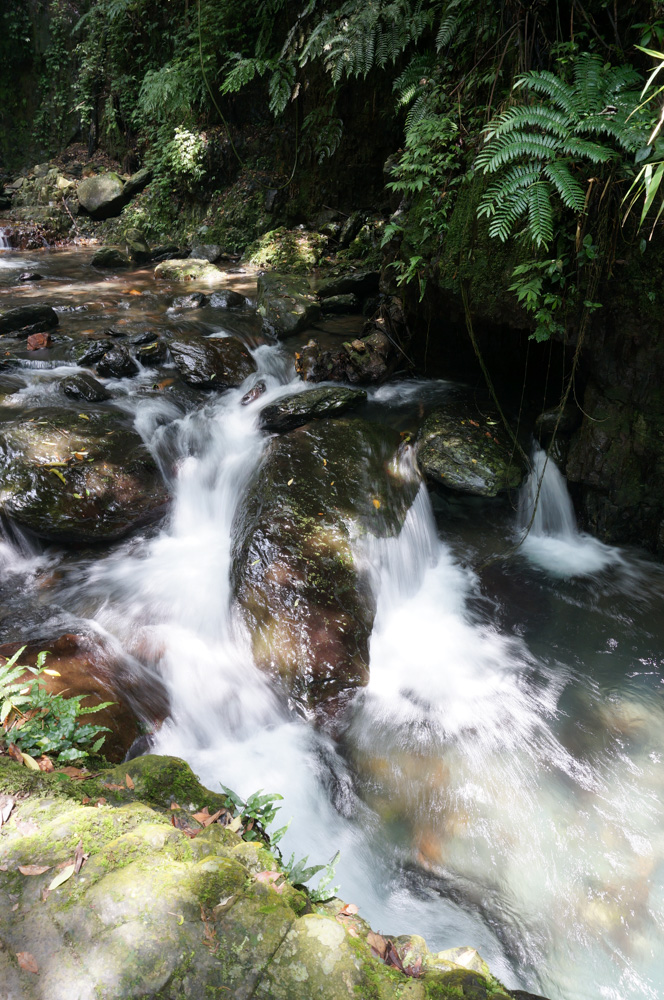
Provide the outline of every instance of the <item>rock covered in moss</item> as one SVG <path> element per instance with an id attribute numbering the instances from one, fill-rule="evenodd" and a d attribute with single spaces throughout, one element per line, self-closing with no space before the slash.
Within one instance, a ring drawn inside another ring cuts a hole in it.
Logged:
<path id="1" fill-rule="evenodd" d="M 146 238 L 142 230 L 135 228 L 130 228 L 125 231 L 124 239 L 127 255 L 135 262 L 139 264 L 146 263 L 151 260 L 152 254 Z"/>
<path id="2" fill-rule="evenodd" d="M 171 259 L 162 261 L 155 269 L 155 278 L 175 282 L 201 281 L 208 284 L 218 282 L 222 276 L 220 270 L 206 259 L 188 258 L 184 259 Z"/>
<path id="3" fill-rule="evenodd" d="M 313 292 L 307 278 L 300 278 L 271 273 L 259 275 L 257 285 L 257 311 L 262 317 L 264 326 L 277 337 L 286 337 L 297 333 L 307 328 L 321 316 L 321 310 L 317 297 Z"/>
<path id="4" fill-rule="evenodd" d="M 323 387 L 282 397 L 262 410 L 259 419 L 259 425 L 262 429 L 277 431 L 287 431 L 319 418 L 338 416 L 366 400 L 366 392 L 362 390 L 343 388 Z"/>
<path id="5" fill-rule="evenodd" d="M 430 482 L 460 493 L 483 497 L 494 497 L 503 492 L 519 487 L 524 477 L 524 466 L 518 450 L 504 444 L 505 430 L 496 422 L 476 413 L 477 419 L 471 418 L 470 413 L 475 411 L 453 405 L 449 410 L 437 409 L 429 415 L 420 429 L 416 445 L 418 466 Z"/>
<path id="6" fill-rule="evenodd" d="M 239 339 L 234 337 L 224 337 L 209 339 L 175 340 L 169 344 L 170 353 L 184 381 L 197 388 L 226 388 L 238 386 L 251 374 L 256 371 L 256 363 L 247 349 Z"/>
<path id="7" fill-rule="evenodd" d="M 360 300 L 356 294 L 352 293 L 337 295 L 322 299 L 321 306 L 323 313 L 328 314 L 344 314 L 356 312 L 360 310 Z"/>
<path id="8" fill-rule="evenodd" d="M 116 411 L 87 408 L 83 415 L 67 409 L 44 408 L 26 412 L 19 420 L 3 423 L 0 429 L 0 508 L 4 514 L 44 538 L 54 541 L 79 544 L 114 540 L 161 515 L 164 511 L 168 496 L 155 462 L 132 427 L 129 417 Z"/>
<path id="9" fill-rule="evenodd" d="M 406 461 L 397 461 L 398 435 L 361 420 L 337 419 L 315 422 L 272 440 L 247 494 L 234 529 L 234 592 L 250 632 L 256 664 L 276 679 L 285 695 L 301 708 L 329 714 L 356 688 L 368 682 L 368 643 L 375 611 L 374 598 L 361 565 L 356 561 L 351 535 L 361 533 L 384 535 L 398 532 L 419 485 L 419 476 Z"/>
<path id="10" fill-rule="evenodd" d="M 73 781 L 61 774 L 34 773 L 0 756 L 0 791 L 13 797 L 13 808 L 0 843 L 0 980 L 9 996 L 29 1000 L 96 1000 L 101 995 L 118 1000 L 140 1000 L 150 995 L 167 1000 L 208 1000 L 213 996 L 269 1000 L 357 1000 L 358 996 L 400 1000 L 510 1000 L 510 996 L 490 974 L 428 952 L 423 939 L 408 939 L 422 961 L 418 979 L 382 963 L 371 950 L 381 940 L 358 915 L 344 914 L 343 900 L 313 905 L 304 893 L 284 881 L 274 884 L 281 865 L 262 843 L 248 843 L 217 822 L 203 829 L 192 813 L 206 806 L 210 814 L 227 805 L 226 799 L 203 788 L 186 764 L 176 758 L 146 756 L 82 781 Z M 78 872 L 67 869 L 78 847 L 87 858 Z M 38 874 L 23 875 L 18 868 L 29 864 L 45 869 Z M 46 891 L 55 874 L 69 876 L 51 891 Z M 400 939 L 393 939 L 406 961 L 410 953 Z"/>
<path id="11" fill-rule="evenodd" d="M 272 270 L 281 271 L 290 275 L 311 273 L 320 263 L 328 243 L 327 237 L 320 233 L 302 228 L 290 229 L 280 227 L 263 233 L 245 252 L 246 259 L 255 266 Z"/>

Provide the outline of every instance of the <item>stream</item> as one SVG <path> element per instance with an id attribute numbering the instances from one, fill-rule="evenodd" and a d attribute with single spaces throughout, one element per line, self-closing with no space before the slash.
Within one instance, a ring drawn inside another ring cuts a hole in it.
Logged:
<path id="1" fill-rule="evenodd" d="M 285 796 L 276 826 L 293 817 L 280 849 L 319 864 L 342 852 L 333 885 L 381 933 L 421 933 L 432 951 L 464 944 L 475 946 L 507 987 L 528 989 L 555 1000 L 656 1000 L 664 991 L 664 575 L 663 568 L 638 552 L 608 547 L 578 532 L 563 477 L 535 451 L 534 476 L 522 491 L 521 507 L 430 495 L 422 486 L 397 537 L 354 539 L 355 559 L 365 567 L 378 604 L 370 649 L 371 682 L 356 695 L 341 735 L 335 737 L 290 712 L 253 661 L 249 639 L 231 607 L 231 532 L 236 513 L 270 436 L 256 425 L 261 407 L 303 387 L 293 368 L 293 351 L 312 334 L 278 344 L 263 335 L 255 309 L 224 310 L 213 301 L 203 309 L 177 310 L 170 303 L 187 289 L 156 283 L 151 268 L 115 276 L 89 267 L 90 249 L 22 253 L 3 248 L 0 238 L 0 311 L 27 302 L 51 303 L 61 315 L 55 346 L 0 372 L 0 421 L 56 400 L 58 380 L 75 370 L 67 352 L 70 340 L 121 324 L 130 333 L 147 327 L 241 337 L 259 369 L 241 387 L 220 393 L 153 391 L 154 369 L 143 369 L 133 378 L 103 380 L 113 405 L 129 413 L 167 480 L 174 500 L 166 520 L 107 547 L 71 549 L 39 545 L 8 525 L 0 544 L 0 623 L 3 642 L 69 631 L 95 634 L 119 653 L 138 684 L 165 686 L 173 710 L 156 737 L 155 752 L 183 756 L 211 790 L 225 784 L 245 797 L 260 788 Z M 455 388 L 446 381 L 409 379 L 370 389 L 361 416 L 406 431 Z M 319 332 L 332 343 L 361 328 L 360 316 L 331 319 Z M 255 276 L 238 268 L 228 272 L 225 286 L 255 297 Z M 261 378 L 268 388 L 257 403 L 242 407 L 240 398 Z M 537 479 L 544 473 L 537 511 L 525 543 L 515 548 L 532 515 Z M 20 272 L 42 274 L 42 281 L 16 283 Z"/>

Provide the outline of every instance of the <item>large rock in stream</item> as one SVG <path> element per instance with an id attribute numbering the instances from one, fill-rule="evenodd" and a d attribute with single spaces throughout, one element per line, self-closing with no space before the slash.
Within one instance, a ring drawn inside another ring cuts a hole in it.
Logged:
<path id="1" fill-rule="evenodd" d="M 0 424 L 0 511 L 41 537 L 58 542 L 80 544 L 111 541 L 158 517 L 165 511 L 168 495 L 154 460 L 131 425 L 130 417 L 117 411 L 88 408 L 82 413 L 67 409 L 43 408 L 26 412 L 18 419 Z"/>
<path id="2" fill-rule="evenodd" d="M 283 867 L 263 839 L 251 842 L 222 824 L 230 818 L 228 799 L 205 789 L 181 759 L 150 755 L 75 781 L 60 770 L 50 774 L 30 770 L 0 756 L 0 808 L 8 814 L 0 842 L 0 981 L 3 1000 L 146 1000 L 205 1000 L 226 997 L 236 1000 L 353 1000 L 378 997 L 382 1000 L 512 1000 L 510 994 L 494 979 L 471 947 L 432 954 L 419 936 L 391 938 L 395 952 L 417 979 L 375 957 L 389 943 L 339 898 L 320 905 L 283 877 Z M 82 864 L 78 871 L 73 863 L 77 852 Z M 58 875 L 60 884 L 48 889 Z"/>
<path id="3" fill-rule="evenodd" d="M 248 376 L 256 371 L 256 363 L 247 349 L 239 339 L 232 336 L 209 339 L 174 340 L 168 346 L 174 362 L 183 380 L 194 387 L 207 389 L 236 387 L 242 383 Z"/>
<path id="4" fill-rule="evenodd" d="M 375 613 L 375 602 L 366 571 L 358 557 L 356 537 L 364 535 L 386 536 L 398 533 L 420 484 L 419 475 L 407 458 L 397 459 L 399 438 L 396 433 L 361 420 L 347 418 L 314 422 L 273 440 L 242 504 L 234 530 L 234 593 L 250 633 L 256 664 L 276 679 L 286 697 L 303 712 L 314 710 L 324 719 L 340 709 L 353 691 L 368 682 L 368 646 Z"/>
<path id="5" fill-rule="evenodd" d="M 128 200 L 125 191 L 125 183 L 117 173 L 111 171 L 84 179 L 78 184 L 77 195 L 79 203 L 83 209 L 95 219 L 103 219 L 118 216 Z"/>
<path id="6" fill-rule="evenodd" d="M 273 273 L 259 274 L 257 285 L 257 310 L 261 317 L 266 328 L 278 338 L 293 335 L 307 328 L 321 316 L 321 309 L 317 295 L 313 292 L 308 279 Z"/>
<path id="7" fill-rule="evenodd" d="M 367 397 L 366 391 L 341 387 L 320 387 L 322 388 L 287 395 L 279 399 L 274 403 L 264 407 L 259 418 L 259 426 L 263 429 L 282 432 L 293 429 L 315 419 L 327 417 L 338 416 L 365 401 Z"/>
<path id="8" fill-rule="evenodd" d="M 448 409 L 435 410 L 427 417 L 420 430 L 416 447 L 418 464 L 429 482 L 456 492 L 481 497 L 494 497 L 503 492 L 519 487 L 524 477 L 524 464 L 517 449 L 505 443 L 506 431 L 495 419 L 484 417 L 475 409 L 453 406 Z"/>

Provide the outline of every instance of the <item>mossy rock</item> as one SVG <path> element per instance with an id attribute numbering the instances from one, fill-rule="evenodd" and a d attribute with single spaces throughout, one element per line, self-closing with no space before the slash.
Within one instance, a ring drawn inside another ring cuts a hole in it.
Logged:
<path id="1" fill-rule="evenodd" d="M 183 380 L 193 387 L 204 389 L 220 389 L 238 386 L 250 375 L 256 371 L 256 363 L 244 344 L 237 337 L 222 337 L 209 339 L 172 340 L 168 349 Z"/>
<path id="2" fill-rule="evenodd" d="M 0 433 L 0 508 L 5 514 L 43 538 L 66 543 L 89 543 L 110 541 L 122 537 L 134 528 L 156 518 L 164 512 L 168 495 L 154 460 L 131 425 L 130 418 L 116 411 L 89 408 L 83 414 L 67 409 L 44 408 L 25 412 L 19 420 L 3 423 Z"/>
<path id="3" fill-rule="evenodd" d="M 283 432 L 293 429 L 315 419 L 338 416 L 365 401 L 367 397 L 366 391 L 346 388 L 326 387 L 308 391 L 290 394 L 263 408 L 259 418 L 259 426 L 264 429 Z"/>
<path id="4" fill-rule="evenodd" d="M 327 246 L 327 238 L 319 233 L 300 229 L 291 230 L 281 227 L 265 233 L 245 251 L 245 259 L 253 265 L 270 270 L 283 271 L 292 274 L 309 274 L 319 265 Z"/>
<path id="5" fill-rule="evenodd" d="M 129 258 L 119 250 L 111 247 L 102 247 L 94 253 L 90 261 L 91 265 L 99 269 L 108 269 L 113 270 L 119 268 L 127 268 L 130 264 Z"/>
<path id="6" fill-rule="evenodd" d="M 436 410 L 428 416 L 420 430 L 417 443 L 417 459 L 419 467 L 429 482 L 456 492 L 483 497 L 494 497 L 503 492 L 519 487 L 524 477 L 524 464 L 516 450 L 508 448 L 503 442 L 505 435 L 504 429 L 494 419 L 490 422 L 485 418 L 474 419 L 467 410 L 456 406 L 446 410 Z"/>
<path id="7" fill-rule="evenodd" d="M 162 261 L 155 269 L 155 278 L 167 281 L 178 282 L 200 281 L 210 285 L 223 279 L 222 272 L 215 266 L 205 259 L 188 258 L 186 259 L 173 259 Z"/>
<path id="8" fill-rule="evenodd" d="M 264 326 L 277 337 L 291 336 L 311 326 L 321 316 L 321 308 L 317 297 L 313 292 L 309 281 L 305 278 L 299 278 L 288 275 L 268 273 L 259 276 L 257 284 L 257 311 L 262 317 Z"/>
<path id="9" fill-rule="evenodd" d="M 368 681 L 368 643 L 375 611 L 374 599 L 362 568 L 356 562 L 350 535 L 360 533 L 379 535 L 397 534 L 420 484 L 418 473 L 396 459 L 399 439 L 396 433 L 361 420 L 331 419 L 316 421 L 273 440 L 252 482 L 234 528 L 234 591 L 252 637 L 254 658 L 259 667 L 275 678 L 286 695 L 304 710 L 335 711 L 341 698 Z"/>
<path id="10" fill-rule="evenodd" d="M 188 809 L 174 812 L 170 804 L 192 797 L 212 805 L 221 798 L 203 788 L 183 761 L 155 756 L 131 762 L 80 783 L 58 773 L 33 772 L 0 756 L 0 789 L 14 797 L 13 811 L 0 836 L 0 981 L 8 995 L 27 1000 L 97 1000 L 101 996 L 115 1000 L 174 1000 L 232 996 L 237 1000 L 294 1000 L 313 996 L 326 1000 L 360 996 L 377 1000 L 510 1000 L 495 979 L 456 965 L 445 972 L 429 970 L 416 981 L 372 956 L 366 922 L 339 918 L 340 900 L 312 910 L 303 893 L 290 886 L 274 886 L 256 877 L 259 872 L 280 870 L 275 858 L 260 844 L 243 842 L 238 835 L 215 825 L 199 832 L 193 839 L 171 822 Z M 87 856 L 82 868 L 49 892 L 47 887 L 80 846 Z M 22 874 L 19 864 L 48 868 L 38 874 Z"/>

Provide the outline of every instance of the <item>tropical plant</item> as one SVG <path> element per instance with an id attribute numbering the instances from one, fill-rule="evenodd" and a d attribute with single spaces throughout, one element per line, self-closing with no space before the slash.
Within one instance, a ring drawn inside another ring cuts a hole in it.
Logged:
<path id="1" fill-rule="evenodd" d="M 26 647 L 22 647 L 0 667 L 0 742 L 13 744 L 23 753 L 32 757 L 36 755 L 51 755 L 59 764 L 79 760 L 99 752 L 105 739 L 100 733 L 110 732 L 109 728 L 91 723 L 80 724 L 81 717 L 93 714 L 110 706 L 113 702 L 105 702 L 93 707 L 82 706 L 83 695 L 65 697 L 63 693 L 51 694 L 45 688 L 45 683 L 41 676 L 44 672 L 57 675 L 57 671 L 47 671 L 45 665 L 48 652 L 39 652 L 35 667 L 19 665 L 18 660 Z M 26 673 L 34 675 L 34 680 L 26 679 Z"/>
<path id="2" fill-rule="evenodd" d="M 518 224 L 525 220 L 524 233 L 536 247 L 548 247 L 554 236 L 554 196 L 578 217 L 585 211 L 589 173 L 621 164 L 623 153 L 634 153 L 644 145 L 648 117 L 643 108 L 637 112 L 638 93 L 634 91 L 640 76 L 629 66 L 610 67 L 595 53 L 583 53 L 574 61 L 572 81 L 568 82 L 551 71 L 532 71 L 522 75 L 513 89 L 527 94 L 528 101 L 509 108 L 494 118 L 485 131 L 485 145 L 476 158 L 476 167 L 485 174 L 496 174 L 480 202 L 478 214 L 489 218 L 489 233 L 503 241 L 507 240 Z"/>
<path id="3" fill-rule="evenodd" d="M 664 124 L 664 103 L 645 145 L 636 152 L 635 165 L 643 164 L 640 169 L 624 200 L 626 207 L 625 219 L 638 201 L 643 199 L 639 225 L 643 225 L 658 195 L 664 176 L 664 140 L 660 137 Z M 645 84 L 641 95 L 642 99 L 652 88 L 657 75 L 664 70 L 664 52 L 641 48 L 641 51 L 657 60 L 657 64 Z M 640 108 L 664 94 L 664 83 L 654 89 L 640 106 Z M 652 225 L 651 235 L 664 210 L 664 188 L 660 198 L 660 204 Z"/>

